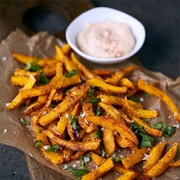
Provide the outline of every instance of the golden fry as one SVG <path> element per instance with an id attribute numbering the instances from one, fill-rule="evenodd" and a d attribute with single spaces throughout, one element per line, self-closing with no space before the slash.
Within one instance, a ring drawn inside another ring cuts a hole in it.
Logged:
<path id="1" fill-rule="evenodd" d="M 133 171 L 128 171 L 130 172 L 127 172 L 123 175 L 116 179 L 117 180 L 132 180 L 138 176 L 138 173 L 137 173 Z"/>

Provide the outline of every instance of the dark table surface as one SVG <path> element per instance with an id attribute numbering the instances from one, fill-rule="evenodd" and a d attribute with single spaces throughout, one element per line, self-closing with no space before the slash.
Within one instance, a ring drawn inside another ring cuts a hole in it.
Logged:
<path id="1" fill-rule="evenodd" d="M 93 0 L 94 6 L 105 6 L 117 9 L 125 12 L 133 16 L 142 22 L 146 30 L 146 39 L 144 44 L 142 48 L 136 55 L 144 67 L 151 70 L 160 72 L 173 79 L 176 79 L 180 74 L 180 59 L 179 55 L 180 49 L 180 24 L 179 19 L 180 1 L 176 0 L 151 0 L 147 1 L 137 0 L 136 1 L 130 0 Z M 25 157 L 23 152 L 15 148 L 6 145 L 0 144 L 0 180 L 26 180 L 30 179 Z M 11 26 L 7 19 L 8 27 L 4 33 L 2 26 L 0 29 L 1 37 L 0 41 L 4 39 L 10 32 L 14 30 L 15 26 Z M 0 0 L 0 17 L 2 18 L 4 15 L 1 10 L 4 2 L 8 2 L 8 0 L 4 1 Z M 78 1 L 72 0 L 68 0 L 75 4 Z M 54 1 L 49 1 L 52 3 Z"/>

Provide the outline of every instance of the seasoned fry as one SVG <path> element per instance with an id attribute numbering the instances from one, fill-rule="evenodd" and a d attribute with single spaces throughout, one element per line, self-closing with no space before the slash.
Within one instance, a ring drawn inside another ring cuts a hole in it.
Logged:
<path id="1" fill-rule="evenodd" d="M 113 118 L 109 118 L 100 116 L 91 116 L 93 117 L 88 117 L 84 119 L 86 120 L 93 123 L 112 130 L 115 131 L 117 131 L 121 136 L 127 138 L 133 142 L 137 145 L 138 145 L 138 140 L 134 133 L 125 125 L 112 119 Z"/>
<path id="2" fill-rule="evenodd" d="M 146 162 L 143 167 L 143 168 L 145 172 L 152 168 L 159 160 L 161 156 L 165 146 L 167 143 L 168 142 L 161 142 L 159 143 L 150 150 L 150 153 Z"/>
<path id="3" fill-rule="evenodd" d="M 141 161 L 142 161 L 145 156 L 146 153 L 148 153 L 148 148 L 140 148 L 142 149 L 138 149 L 130 155 L 123 159 L 122 162 L 122 163 L 126 169 L 129 169 L 130 168 Z"/>
<path id="4" fill-rule="evenodd" d="M 95 180 L 97 179 L 107 172 L 111 169 L 113 168 L 114 164 L 112 160 L 112 158 L 110 158 L 106 160 L 103 164 L 93 171 L 87 174 L 82 177 L 82 180 Z"/>
<path id="5" fill-rule="evenodd" d="M 130 172 L 126 172 L 125 174 L 115 180 L 132 180 L 138 176 L 138 173 L 131 171 Z"/>
<path id="6" fill-rule="evenodd" d="M 171 163 L 175 156 L 177 152 L 178 148 L 178 144 L 179 143 L 175 142 L 164 156 L 149 170 L 145 173 L 146 175 L 150 177 L 154 177 L 158 176 L 164 172 L 169 166 L 170 162 Z"/>
<path id="7" fill-rule="evenodd" d="M 39 123 L 43 126 L 47 125 L 50 122 L 56 119 L 60 115 L 64 113 L 64 112 L 68 110 L 78 102 L 88 90 L 88 86 L 84 85 L 80 85 L 82 86 L 77 86 L 71 94 L 65 97 L 63 101 L 56 106 L 53 110 L 43 116 L 39 119 Z"/>
<path id="8" fill-rule="evenodd" d="M 169 166 L 176 167 L 180 167 L 180 160 L 177 160 L 177 161 L 170 163 Z"/>
<path id="9" fill-rule="evenodd" d="M 180 121 L 180 111 L 179 111 L 177 106 L 167 94 L 159 89 L 149 84 L 143 80 L 139 78 L 138 81 L 138 85 L 139 89 L 140 89 L 159 98 L 168 106 L 174 117 L 179 123 Z"/>
<path id="10" fill-rule="evenodd" d="M 29 78 L 25 76 L 21 76 L 20 75 L 16 76 L 12 76 L 11 78 L 11 82 L 13 85 L 17 85 L 24 86 L 26 85 L 29 79 Z"/>

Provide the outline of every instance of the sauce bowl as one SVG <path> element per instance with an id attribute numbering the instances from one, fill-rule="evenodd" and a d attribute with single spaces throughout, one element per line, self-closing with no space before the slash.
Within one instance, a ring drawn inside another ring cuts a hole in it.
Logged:
<path id="1" fill-rule="evenodd" d="M 109 64 L 118 63 L 125 60 L 129 58 L 139 51 L 139 50 L 142 46 L 145 40 L 145 29 L 141 22 L 138 21 L 138 20 L 131 16 L 123 12 L 111 8 L 103 7 L 98 7 L 89 10 L 83 13 L 76 18 L 71 22 L 67 28 L 65 33 L 67 42 L 75 52 L 83 58 L 87 60 L 101 64 Z M 79 33 L 84 27 L 86 23 L 100 22 L 105 20 L 114 21 L 118 21 L 122 23 L 126 23 L 130 28 L 134 36 L 136 42 L 134 47 L 130 53 L 126 55 L 120 57 L 114 58 L 99 58 L 91 56 L 87 54 L 86 54 L 80 50 L 77 44 L 77 36 Z"/>

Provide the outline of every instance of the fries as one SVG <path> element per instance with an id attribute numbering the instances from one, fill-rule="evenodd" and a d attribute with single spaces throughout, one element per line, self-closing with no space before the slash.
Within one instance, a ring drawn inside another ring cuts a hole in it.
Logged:
<path id="1" fill-rule="evenodd" d="M 55 46 L 56 54 L 51 58 L 40 58 L 20 54 L 13 52 L 13 57 L 20 62 L 27 66 L 22 69 L 16 69 L 11 78 L 11 83 L 22 88 L 11 102 L 6 104 L 6 109 L 11 110 L 23 105 L 27 108 L 23 111 L 23 115 L 30 116 L 32 129 L 34 130 L 36 137 L 35 147 L 39 149 L 43 156 L 48 160 L 57 165 L 73 161 L 85 159 L 78 169 L 71 167 L 66 168 L 73 174 L 76 174 L 84 180 L 97 179 L 105 175 L 107 172 L 112 171 L 119 173 L 118 180 L 123 179 L 132 180 L 137 177 L 141 179 L 148 179 L 161 175 L 168 167 L 180 167 L 179 160 L 175 162 L 174 161 L 179 143 L 174 143 L 168 152 L 164 154 L 164 148 L 168 142 L 162 142 L 158 143 L 154 140 L 157 136 L 160 139 L 164 134 L 163 130 L 164 126 L 160 123 L 159 127 L 151 123 L 151 119 L 158 117 L 160 113 L 155 109 L 147 109 L 142 103 L 130 100 L 130 95 L 136 95 L 137 90 L 142 90 L 156 96 L 165 102 L 171 111 L 175 119 L 179 122 L 179 110 L 169 96 L 157 88 L 148 84 L 140 78 L 137 82 L 130 80 L 129 75 L 139 67 L 135 65 L 128 66 L 115 72 L 111 70 L 90 70 L 78 60 L 67 43 L 63 47 Z M 98 167 L 90 172 L 84 168 L 91 158 L 91 163 Z M 142 170 L 134 170 L 134 166 L 145 161 Z M 170 135 L 175 131 L 168 126 L 168 135 Z M 124 150 L 128 152 L 125 156 L 120 153 Z M 159 128 L 161 124 L 163 128 Z"/>

